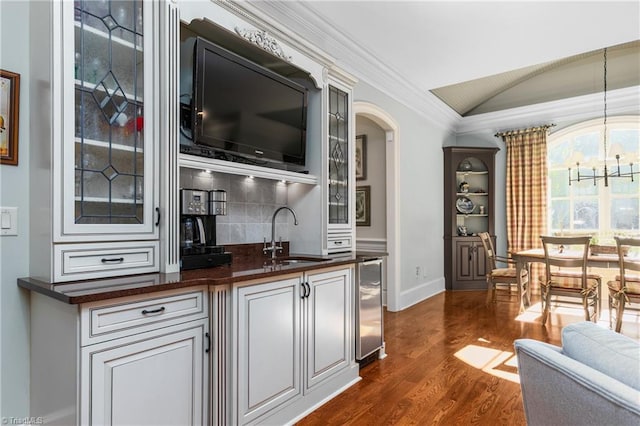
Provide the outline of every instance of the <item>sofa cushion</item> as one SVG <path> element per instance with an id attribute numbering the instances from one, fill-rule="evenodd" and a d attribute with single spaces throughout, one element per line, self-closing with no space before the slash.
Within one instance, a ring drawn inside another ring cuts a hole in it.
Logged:
<path id="1" fill-rule="evenodd" d="M 563 327 L 562 333 L 563 353 L 573 359 L 591 367 L 635 389 L 640 391 L 640 343 L 630 338 L 599 326 L 591 322 L 581 322 Z"/>

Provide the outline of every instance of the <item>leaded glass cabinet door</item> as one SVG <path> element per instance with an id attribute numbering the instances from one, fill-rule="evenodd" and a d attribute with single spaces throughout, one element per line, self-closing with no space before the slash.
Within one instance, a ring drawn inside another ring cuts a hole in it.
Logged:
<path id="1" fill-rule="evenodd" d="M 154 2 L 131 1 L 84 0 L 66 3 L 63 7 L 64 37 L 70 38 L 63 46 L 74 46 L 73 50 L 64 51 L 65 111 L 73 111 L 73 120 L 65 119 L 63 147 L 64 153 L 63 209 L 64 223 L 62 234 L 139 234 L 142 238 L 155 236 L 154 216 L 157 199 L 154 188 L 155 172 L 153 102 L 154 93 L 152 17 Z"/>
<path id="2" fill-rule="evenodd" d="M 350 225 L 350 218 L 349 175 L 350 171 L 349 164 L 350 153 L 349 136 L 349 93 L 329 85 L 328 116 L 329 159 L 328 203 L 328 221 L 329 227 L 338 228 L 342 225 Z"/>

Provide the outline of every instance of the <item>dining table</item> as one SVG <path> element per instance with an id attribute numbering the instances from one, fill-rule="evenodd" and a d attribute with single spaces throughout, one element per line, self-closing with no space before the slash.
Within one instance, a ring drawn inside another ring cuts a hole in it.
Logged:
<path id="1" fill-rule="evenodd" d="M 545 258 L 544 249 L 540 248 L 535 248 L 511 253 L 511 258 L 515 261 L 516 267 L 516 274 L 518 278 L 518 298 L 520 306 L 520 313 L 524 312 L 531 304 L 531 283 L 535 277 L 530 277 L 530 263 L 545 263 Z M 619 259 L 617 254 L 589 254 L 587 261 L 587 266 L 601 268 L 619 268 Z M 581 254 L 569 252 L 562 253 L 558 251 L 553 253 L 554 256 L 581 257 Z M 529 277 L 526 283 L 522 281 L 522 269 L 526 269 Z"/>

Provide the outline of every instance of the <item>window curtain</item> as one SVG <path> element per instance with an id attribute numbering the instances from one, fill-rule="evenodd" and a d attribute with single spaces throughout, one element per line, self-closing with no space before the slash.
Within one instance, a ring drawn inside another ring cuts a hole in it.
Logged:
<path id="1" fill-rule="evenodd" d="M 511 253 L 523 250 L 542 247 L 540 236 L 546 233 L 547 209 L 547 131 L 550 126 L 543 126 L 534 128 L 504 132 L 497 135 L 502 137 L 506 145 L 507 151 L 506 184 L 506 201 L 507 239 L 508 249 Z"/>

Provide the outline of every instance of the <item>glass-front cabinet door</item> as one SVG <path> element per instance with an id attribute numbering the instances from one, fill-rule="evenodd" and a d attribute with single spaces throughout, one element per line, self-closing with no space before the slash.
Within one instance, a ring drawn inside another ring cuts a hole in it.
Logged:
<path id="1" fill-rule="evenodd" d="M 328 115 L 329 163 L 328 202 L 328 225 L 348 225 L 350 220 L 349 188 L 349 113 L 349 94 L 333 86 L 328 87 Z"/>
<path id="2" fill-rule="evenodd" d="M 153 40 L 151 10 L 153 3 L 140 0 L 115 1 L 101 0 L 63 2 L 63 38 L 70 38 L 63 46 L 74 47 L 63 52 L 65 69 L 63 74 L 65 90 L 62 94 L 65 106 L 63 152 L 63 226 L 62 235 L 126 233 L 149 237 L 155 233 L 154 218 L 157 201 L 153 187 L 155 173 L 153 102 Z"/>

